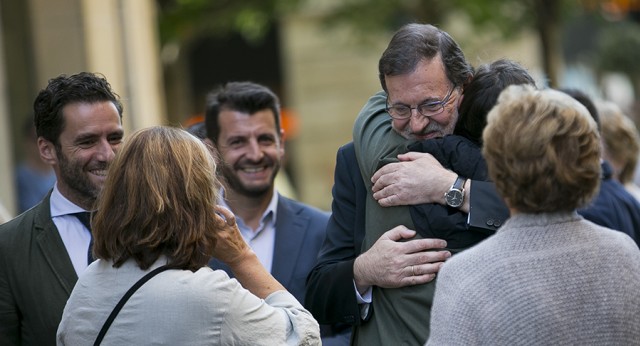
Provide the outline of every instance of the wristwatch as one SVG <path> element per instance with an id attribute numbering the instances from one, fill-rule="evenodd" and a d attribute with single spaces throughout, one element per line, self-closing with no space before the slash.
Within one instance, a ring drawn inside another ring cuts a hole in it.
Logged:
<path id="1" fill-rule="evenodd" d="M 451 207 L 458 208 L 463 205 L 464 199 L 464 191 L 465 193 L 464 186 L 467 179 L 462 177 L 458 176 L 453 184 L 450 188 L 444 195 L 446 204 Z"/>

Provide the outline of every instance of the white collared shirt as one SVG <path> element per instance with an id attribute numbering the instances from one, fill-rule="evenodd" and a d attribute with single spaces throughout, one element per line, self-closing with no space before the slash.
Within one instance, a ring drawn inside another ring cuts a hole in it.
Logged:
<path id="1" fill-rule="evenodd" d="M 91 237 L 90 231 L 74 216 L 69 214 L 87 211 L 73 203 L 63 196 L 59 191 L 56 183 L 53 189 L 50 200 L 50 206 L 52 219 L 57 228 L 76 272 L 78 276 L 88 267 L 87 255 Z"/>
<path id="2" fill-rule="evenodd" d="M 256 254 L 262 265 L 270 272 L 271 271 L 275 246 L 276 224 L 278 199 L 279 197 L 277 191 L 274 190 L 272 198 L 270 202 L 262 216 L 258 227 L 255 231 L 245 224 L 243 220 L 236 214 L 236 220 L 238 227 L 244 239 Z M 219 204 L 232 211 L 224 199 L 224 189 L 221 194 L 221 198 Z"/>

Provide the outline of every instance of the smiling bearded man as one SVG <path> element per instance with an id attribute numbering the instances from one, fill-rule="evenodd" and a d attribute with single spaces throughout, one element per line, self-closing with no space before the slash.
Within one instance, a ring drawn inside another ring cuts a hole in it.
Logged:
<path id="1" fill-rule="evenodd" d="M 226 181 L 220 204 L 229 208 L 236 216 L 237 223 L 244 238 L 256 254 L 261 262 L 285 288 L 303 304 L 307 276 L 314 264 L 323 241 L 328 218 L 328 213 L 280 195 L 275 188 L 274 181 L 284 157 L 284 131 L 281 126 L 279 101 L 276 95 L 266 87 L 252 82 L 230 82 L 208 96 L 205 120 L 207 141 L 211 148 L 217 150 L 220 173 Z M 329 326 L 320 326 L 324 344 L 329 344 L 337 338 L 342 345 L 348 345 L 348 332 L 337 335 Z M 229 268 L 213 259 L 209 264 L 213 269 L 224 269 L 231 275 Z"/>
<path id="2" fill-rule="evenodd" d="M 275 176 L 279 170 L 284 153 L 282 138 L 283 132 L 276 123 L 274 111 L 270 109 L 260 110 L 251 114 L 241 111 L 225 108 L 219 112 L 220 133 L 217 141 L 217 145 L 221 160 L 220 170 L 230 189 L 229 194 L 237 193 L 246 197 L 270 199 L 273 193 Z"/>
<path id="3" fill-rule="evenodd" d="M 105 78 L 99 75 L 83 72 L 70 76 L 62 75 L 50 80 L 47 86 L 40 91 L 34 102 L 34 123 L 36 128 L 38 149 L 42 160 L 53 167 L 57 180 L 53 189 L 39 204 L 12 220 L 0 226 L 0 345 L 56 345 L 56 331 L 68 298 L 79 276 L 92 261 L 91 250 L 92 234 L 86 222 L 105 181 L 107 170 L 122 142 L 123 137 L 122 118 L 123 106 Z"/>

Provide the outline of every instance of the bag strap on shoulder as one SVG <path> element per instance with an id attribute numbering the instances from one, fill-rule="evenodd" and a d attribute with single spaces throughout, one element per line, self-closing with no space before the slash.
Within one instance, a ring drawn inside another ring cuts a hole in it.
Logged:
<path id="1" fill-rule="evenodd" d="M 145 283 L 153 277 L 163 271 L 170 269 L 167 265 L 164 265 L 159 267 L 148 273 L 136 282 L 125 294 L 114 308 L 103 325 L 94 343 L 94 346 L 100 345 L 106 333 L 110 327 L 116 317 L 122 308 L 132 295 Z"/>

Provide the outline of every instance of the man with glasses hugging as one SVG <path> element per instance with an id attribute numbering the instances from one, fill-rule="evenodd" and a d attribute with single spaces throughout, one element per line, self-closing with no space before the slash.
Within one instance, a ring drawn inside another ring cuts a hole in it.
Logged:
<path id="1" fill-rule="evenodd" d="M 452 255 L 445 240 L 424 237 L 414 231 L 409 205 L 424 203 L 438 204 L 452 213 L 473 211 L 470 225 L 465 217 L 460 226 L 472 232 L 478 227 L 495 231 L 508 216 L 497 212 L 504 210 L 490 183 L 470 180 L 446 169 L 431 155 L 407 151 L 407 146 L 416 141 L 443 137 L 454 132 L 464 87 L 471 79 L 473 71 L 456 42 L 445 32 L 430 25 L 410 24 L 400 29 L 394 36 L 379 61 L 379 77 L 384 90 L 373 96 L 363 108 L 354 126 L 354 142 L 344 146 L 338 152 L 335 175 L 333 214 L 329 222 L 326 239 L 317 264 L 308 279 L 306 305 L 320 323 L 345 322 L 355 325 L 353 342 L 361 345 L 422 344 L 428 339 L 430 311 L 435 285 L 433 281 L 443 262 Z M 354 175 L 355 158 L 359 167 Z"/>

